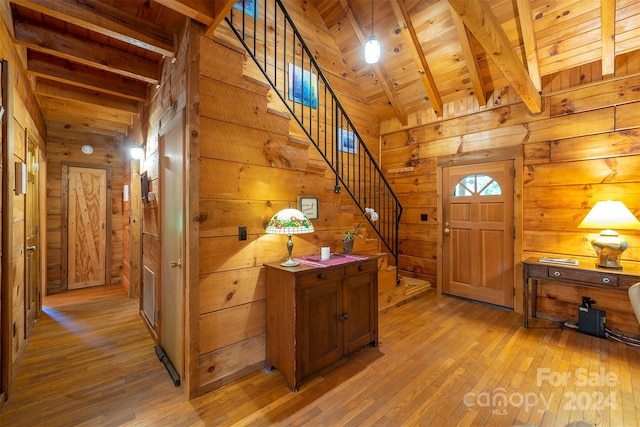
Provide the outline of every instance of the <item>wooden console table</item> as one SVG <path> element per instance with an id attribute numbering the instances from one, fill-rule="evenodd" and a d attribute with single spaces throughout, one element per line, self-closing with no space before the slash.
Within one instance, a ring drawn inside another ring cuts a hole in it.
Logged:
<path id="1" fill-rule="evenodd" d="M 334 362 L 343 356 L 369 344 L 377 345 L 378 335 L 378 298 L 377 281 L 378 265 L 377 256 L 362 256 L 337 265 L 318 266 L 302 265 L 295 267 L 283 267 L 278 264 L 266 264 L 266 297 L 267 311 L 266 364 L 268 368 L 277 368 L 282 372 L 290 389 L 297 392 L 303 378 Z"/>
<path id="2" fill-rule="evenodd" d="M 536 305 L 538 280 L 541 280 L 560 283 L 573 286 L 581 286 L 627 292 L 629 287 L 635 283 L 640 282 L 640 269 L 626 266 L 621 270 L 597 268 L 594 264 L 573 266 L 569 265 L 539 262 L 539 258 L 529 258 L 523 262 L 524 316 L 524 326 L 528 328 L 529 308 L 529 284 L 531 284 L 531 316 L 535 318 L 537 310 Z"/>

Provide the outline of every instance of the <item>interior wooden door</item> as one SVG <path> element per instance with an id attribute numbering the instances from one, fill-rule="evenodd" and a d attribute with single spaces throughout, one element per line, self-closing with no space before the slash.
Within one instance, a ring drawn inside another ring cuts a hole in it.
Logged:
<path id="1" fill-rule="evenodd" d="M 183 151 L 184 139 L 183 121 L 181 117 L 167 125 L 168 130 L 162 133 L 159 143 L 161 150 L 161 159 L 159 175 L 160 187 L 159 203 L 160 207 L 161 237 L 160 293 L 159 297 L 160 313 L 156 321 L 158 325 L 159 343 L 164 350 L 180 377 L 184 378 L 184 278 L 182 266 L 184 249 L 183 231 L 184 223 L 184 156 Z"/>
<path id="2" fill-rule="evenodd" d="M 40 281 L 40 232 L 39 220 L 40 216 L 39 207 L 39 178 L 38 163 L 39 155 L 37 146 L 31 138 L 27 139 L 27 178 L 25 224 L 26 267 L 25 308 L 26 313 L 25 334 L 28 337 L 39 314 L 41 304 L 40 295 L 41 284 Z"/>
<path id="3" fill-rule="evenodd" d="M 106 262 L 106 229 L 107 175 L 106 170 L 100 169 L 76 167 L 69 167 L 68 177 L 67 240 L 68 289 L 75 289 L 105 284 L 106 276 L 105 266 Z"/>
<path id="4" fill-rule="evenodd" d="M 443 235 L 443 276 L 442 289 L 444 293 L 512 308 L 514 299 L 514 239 L 513 160 L 480 164 L 455 166 L 443 168 L 442 179 Z"/>

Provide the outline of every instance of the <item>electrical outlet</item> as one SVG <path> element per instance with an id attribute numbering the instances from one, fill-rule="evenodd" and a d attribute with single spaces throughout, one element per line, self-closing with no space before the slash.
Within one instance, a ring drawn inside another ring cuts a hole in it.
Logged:
<path id="1" fill-rule="evenodd" d="M 247 227 L 245 226 L 240 226 L 238 236 L 240 241 L 247 240 Z"/>
<path id="2" fill-rule="evenodd" d="M 421 221 L 428 221 L 428 214 L 421 214 Z"/>

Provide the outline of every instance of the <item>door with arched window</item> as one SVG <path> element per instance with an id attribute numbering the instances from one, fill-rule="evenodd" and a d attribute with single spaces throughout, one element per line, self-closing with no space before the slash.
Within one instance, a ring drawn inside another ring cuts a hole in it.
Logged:
<path id="1" fill-rule="evenodd" d="M 443 191 L 442 195 L 443 263 L 443 274 L 442 289 L 444 293 L 498 305 L 510 308 L 514 306 L 514 202 L 513 193 L 514 171 L 513 160 L 472 165 L 465 165 L 443 168 L 442 175 Z"/>

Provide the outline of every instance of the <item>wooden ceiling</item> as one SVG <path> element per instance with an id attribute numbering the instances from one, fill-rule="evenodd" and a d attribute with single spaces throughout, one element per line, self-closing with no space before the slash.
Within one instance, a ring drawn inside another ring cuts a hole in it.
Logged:
<path id="1" fill-rule="evenodd" d="M 510 85 L 534 114 L 542 109 L 540 94 L 545 76 L 588 63 L 598 63 L 603 76 L 616 74 L 616 57 L 640 49 L 640 0 L 373 0 L 310 0 L 341 52 L 343 72 L 358 85 L 381 121 L 395 117 L 404 123 L 409 113 L 431 108 L 440 116 L 445 104 L 473 95 L 480 106 L 486 104 L 487 92 Z M 163 60 L 170 60 L 174 54 L 174 33 L 186 17 L 199 21 L 212 33 L 233 4 L 233 0 L 2 0 L 1 11 L 7 22 L 42 110 L 49 132 L 72 130 L 118 136 L 126 134 L 148 93 L 149 85 L 157 85 Z M 373 33 L 383 46 L 381 61 L 374 65 L 365 65 L 362 54 L 364 42 Z"/>

